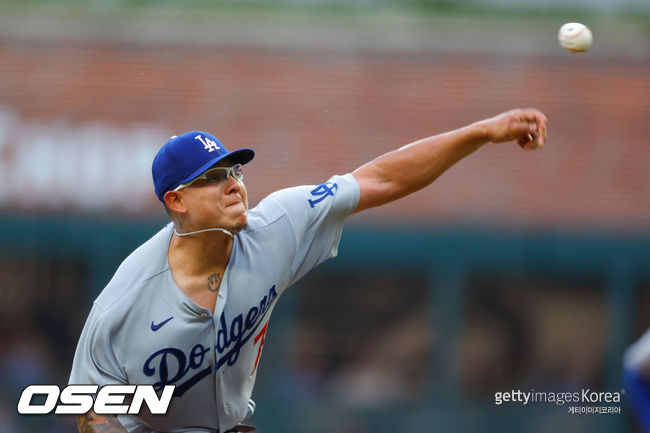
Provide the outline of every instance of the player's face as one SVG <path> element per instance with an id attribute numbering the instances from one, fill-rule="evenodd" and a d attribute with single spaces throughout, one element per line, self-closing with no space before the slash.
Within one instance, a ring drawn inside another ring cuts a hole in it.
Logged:
<path id="1" fill-rule="evenodd" d="M 227 170 L 216 170 L 212 172 L 208 169 L 206 178 L 195 181 L 192 185 L 182 189 L 183 199 L 188 209 L 187 219 L 189 224 L 186 230 L 194 230 L 209 227 L 221 227 L 233 232 L 238 232 L 246 226 L 248 206 L 247 193 L 243 180 L 238 180 L 235 173 L 231 169 L 226 178 Z M 228 161 L 222 161 L 214 167 L 233 167 L 232 163 Z"/>

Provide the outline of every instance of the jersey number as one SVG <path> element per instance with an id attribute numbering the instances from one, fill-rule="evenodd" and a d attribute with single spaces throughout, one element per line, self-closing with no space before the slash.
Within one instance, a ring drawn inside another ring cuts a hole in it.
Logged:
<path id="1" fill-rule="evenodd" d="M 261 355 L 263 344 L 264 346 L 266 331 L 267 333 L 268 321 L 261 330 L 255 337 L 254 342 L 254 344 L 257 344 L 260 340 L 260 344 L 258 350 L 257 356 L 255 362 L 254 367 L 250 375 L 252 376 L 253 374 L 256 370 Z"/>

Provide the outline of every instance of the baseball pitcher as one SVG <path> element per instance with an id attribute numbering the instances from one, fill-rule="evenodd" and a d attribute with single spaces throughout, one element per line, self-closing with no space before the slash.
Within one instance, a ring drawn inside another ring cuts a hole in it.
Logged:
<path id="1" fill-rule="evenodd" d="M 79 340 L 69 380 L 70 384 L 148 384 L 160 392 L 167 384 L 176 386 L 166 415 L 153 415 L 145 409 L 136 415 L 99 415 L 92 411 L 78 417 L 78 432 L 230 432 L 255 430 L 244 422 L 256 408 L 251 398 L 271 313 L 283 291 L 320 263 L 336 255 L 344 221 L 351 214 L 396 200 L 430 184 L 452 165 L 489 142 L 517 141 L 524 149 L 542 148 L 546 138 L 547 119 L 536 109 L 516 109 L 443 134 L 425 138 L 385 154 L 347 174 L 333 176 L 320 185 L 299 186 L 274 192 L 249 211 L 243 166 L 255 157 L 252 149 L 241 149 L 229 152 L 215 136 L 197 130 L 170 138 L 154 158 L 152 172 L 155 192 L 171 218 L 171 222 L 126 258 L 94 303 Z"/>

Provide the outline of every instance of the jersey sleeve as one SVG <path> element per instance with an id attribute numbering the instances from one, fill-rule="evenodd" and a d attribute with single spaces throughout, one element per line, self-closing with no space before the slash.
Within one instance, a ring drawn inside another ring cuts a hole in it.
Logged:
<path id="1" fill-rule="evenodd" d="M 285 210 L 293 229 L 295 248 L 295 253 L 291 267 L 290 285 L 294 283 L 316 266 L 331 257 L 336 256 L 345 218 L 355 210 L 358 204 L 360 192 L 359 186 L 355 178 L 350 173 L 343 176 L 334 176 L 323 184 L 299 186 L 278 191 L 268 196 Z"/>
<path id="2" fill-rule="evenodd" d="M 95 303 L 90 313 L 81 334 L 76 350 L 69 380 L 69 384 L 96 384 L 100 386 L 111 384 L 127 384 L 127 379 L 126 375 L 120 366 L 116 357 L 111 343 L 110 332 L 110 327 L 106 322 L 105 312 Z"/>

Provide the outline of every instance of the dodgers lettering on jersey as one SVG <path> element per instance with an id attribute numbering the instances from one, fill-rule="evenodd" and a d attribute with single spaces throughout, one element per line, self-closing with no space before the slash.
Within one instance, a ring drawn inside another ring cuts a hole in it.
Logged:
<path id="1" fill-rule="evenodd" d="M 152 384 L 159 390 L 166 385 L 177 385 L 167 415 L 157 416 L 142 413 L 138 416 L 118 416 L 128 432 L 173 431 L 225 431 L 243 421 L 253 388 L 271 313 L 283 291 L 324 260 L 336 255 L 344 220 L 357 206 L 360 188 L 351 174 L 335 177 L 320 185 L 302 186 L 274 192 L 249 212 L 249 225 L 235 237 L 230 259 L 222 280 L 214 312 L 200 307 L 178 288 L 172 277 L 167 260 L 168 245 L 174 229 L 170 224 L 131 254 L 121 265 L 111 281 L 96 300 L 82 332 L 76 352 L 69 383 L 74 384 Z"/>
<path id="2" fill-rule="evenodd" d="M 259 308 L 253 305 L 244 318 L 242 314 L 237 315 L 231 323 L 229 329 L 226 323 L 223 313 L 220 318 L 221 326 L 218 332 L 216 350 L 220 356 L 216 366 L 217 371 L 226 360 L 231 367 L 237 360 L 242 347 L 249 339 L 263 320 L 266 312 L 277 298 L 277 293 L 274 285 L 269 291 L 268 297 L 266 296 L 260 301 Z"/>
<path id="3" fill-rule="evenodd" d="M 242 346 L 248 341 L 264 318 L 265 314 L 278 296 L 274 284 L 269 291 L 268 296 L 264 296 L 258 306 L 251 307 L 244 319 L 244 315 L 240 314 L 235 317 L 229 327 L 223 313 L 220 318 L 220 326 L 217 332 L 217 343 L 215 348 L 218 354 L 216 366 L 210 365 L 203 368 L 206 353 L 210 352 L 210 347 L 204 346 L 200 343 L 196 344 L 187 354 L 177 347 L 166 347 L 155 352 L 144 362 L 143 373 L 147 376 L 159 377 L 159 381 L 152 383 L 157 391 L 162 390 L 165 385 L 175 384 L 174 397 L 181 397 L 186 391 L 211 373 L 213 369 L 217 370 L 225 363 L 230 366 L 234 365 L 239 357 Z"/>

